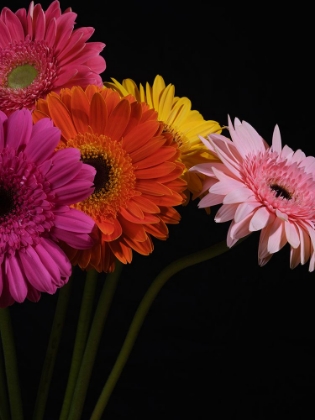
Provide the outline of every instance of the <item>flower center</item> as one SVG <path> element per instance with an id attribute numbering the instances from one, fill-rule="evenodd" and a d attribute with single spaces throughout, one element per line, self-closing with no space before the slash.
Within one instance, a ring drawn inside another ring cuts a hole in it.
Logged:
<path id="1" fill-rule="evenodd" d="M 12 70 L 8 75 L 8 86 L 15 89 L 18 89 L 26 87 L 30 85 L 38 75 L 38 72 L 32 65 L 26 64 L 19 66 Z"/>
<path id="2" fill-rule="evenodd" d="M 29 162 L 26 156 L 21 152 L 17 154 L 13 148 L 5 148 L 0 153 L 0 256 L 5 253 L 14 254 L 15 250 L 33 245 L 39 242 L 41 236 L 51 229 L 53 225 L 54 217 L 52 210 L 54 203 L 50 202 L 51 187 L 44 177 L 40 170 L 34 164 Z"/>
<path id="3" fill-rule="evenodd" d="M 306 172 L 303 167 L 296 162 L 283 158 L 278 153 L 268 150 L 265 152 L 250 156 L 244 161 L 242 175 L 246 184 L 253 192 L 258 200 L 274 212 L 277 210 L 291 217 L 307 217 L 313 217 L 315 202 L 315 181 L 311 173 Z"/>
<path id="4" fill-rule="evenodd" d="M 4 112 L 11 111 L 25 107 L 31 109 L 33 108 L 36 100 L 45 96 L 53 87 L 58 75 L 58 66 L 56 60 L 54 49 L 49 47 L 44 40 L 36 41 L 27 39 L 19 42 L 10 43 L 4 48 L 0 48 L 0 110 L 4 110 Z"/>
<path id="5" fill-rule="evenodd" d="M 276 184 L 271 184 L 273 185 L 270 185 L 271 190 L 275 191 L 275 196 L 278 197 L 283 198 L 289 200 L 293 197 L 292 196 L 290 192 L 285 189 L 285 188 L 280 186 Z"/>
<path id="6" fill-rule="evenodd" d="M 83 158 L 82 157 L 83 162 L 92 166 L 96 169 L 96 174 L 94 179 L 94 183 L 95 187 L 94 194 L 100 192 L 104 188 L 104 192 L 108 191 L 110 186 L 111 172 L 111 167 L 109 166 L 107 161 L 103 159 L 103 156 L 99 156 Z"/>
<path id="7" fill-rule="evenodd" d="M 168 133 L 172 136 L 173 140 L 177 143 L 178 147 L 181 147 L 183 144 L 182 136 L 179 132 L 175 131 L 172 127 L 167 124 L 164 123 L 163 131 L 162 132 L 163 134 Z"/>
<path id="8" fill-rule="evenodd" d="M 13 193 L 2 185 L 0 185 L 0 223 L 4 217 L 12 212 L 15 206 L 13 195 Z"/>
<path id="9" fill-rule="evenodd" d="M 115 216 L 121 207 L 125 207 L 130 197 L 135 196 L 135 189 L 136 177 L 134 172 L 131 158 L 122 147 L 121 142 L 112 139 L 106 136 L 87 132 L 83 134 L 79 133 L 75 138 L 67 141 L 67 147 L 74 147 L 79 149 L 81 153 L 81 158 L 84 163 L 92 165 L 97 171 L 94 181 L 95 189 L 93 194 L 82 202 L 74 206 L 95 218 L 107 216 Z"/>

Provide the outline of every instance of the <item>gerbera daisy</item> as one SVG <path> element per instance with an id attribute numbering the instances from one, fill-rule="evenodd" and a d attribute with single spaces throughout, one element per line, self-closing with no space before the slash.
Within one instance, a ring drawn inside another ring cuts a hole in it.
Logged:
<path id="1" fill-rule="evenodd" d="M 87 42 L 94 32 L 92 27 L 84 27 L 73 30 L 77 15 L 69 8 L 62 13 L 60 8 L 59 1 L 55 0 L 50 5 L 45 12 L 40 5 L 31 2 L 28 11 L 24 8 L 13 12 L 5 6 L 0 13 L 0 109 L 7 114 L 23 107 L 33 109 L 36 99 L 45 97 L 48 92 L 53 91 L 59 92 L 60 88 L 78 85 L 85 87 L 89 84 L 103 85 L 100 75 L 105 69 L 107 64 L 100 54 L 106 44 L 99 42 Z"/>
<path id="2" fill-rule="evenodd" d="M 175 88 L 173 84 L 166 85 L 163 78 L 158 74 L 155 78 L 152 87 L 147 81 L 145 90 L 141 83 L 138 88 L 135 82 L 131 79 L 124 79 L 121 85 L 116 79 L 112 78 L 112 82 L 105 82 L 104 85 L 117 90 L 122 96 L 133 95 L 140 102 L 146 102 L 149 106 L 157 111 L 159 120 L 163 122 L 164 126 L 164 131 L 170 133 L 179 146 L 180 152 L 180 159 L 185 165 L 183 177 L 187 183 L 187 188 L 186 193 L 187 197 L 186 204 L 192 194 L 193 199 L 199 196 L 204 177 L 201 173 L 189 172 L 188 169 L 197 164 L 211 160 L 216 159 L 203 144 L 200 140 L 199 135 L 205 136 L 211 133 L 222 133 L 222 128 L 217 121 L 209 120 L 205 120 L 199 111 L 191 109 L 191 101 L 186 97 L 175 97 Z"/>
<path id="3" fill-rule="evenodd" d="M 33 125 L 31 111 L 25 109 L 16 111 L 9 116 L 0 111 L 0 307 L 5 307 L 15 302 L 22 302 L 27 298 L 34 302 L 39 300 L 41 292 L 53 293 L 67 282 L 71 273 L 71 263 L 57 243 L 62 240 L 77 248 L 91 247 L 94 243 L 90 234 L 95 224 L 93 220 L 85 214 L 69 206 L 88 197 L 93 191 L 94 168 L 81 162 L 78 149 L 55 150 L 60 140 L 60 130 L 53 126 L 51 120 L 44 119 Z"/>
<path id="4" fill-rule="evenodd" d="M 153 251 L 152 237 L 163 239 L 168 237 L 167 224 L 179 222 L 180 215 L 173 207 L 183 203 L 186 184 L 180 177 L 183 171 L 183 164 L 178 161 L 179 151 L 171 136 L 163 133 L 163 126 L 157 119 L 157 113 L 144 103 L 139 103 L 132 98 L 121 98 L 119 94 L 111 89 L 91 85 L 84 89 L 77 87 L 61 90 L 60 95 L 53 93 L 47 95 L 46 100 L 39 100 L 32 115 L 35 121 L 48 115 L 62 131 L 62 140 L 59 147 L 74 147 L 80 150 L 83 161 L 96 167 L 95 190 L 90 197 L 74 206 L 93 217 L 98 228 L 98 243 L 90 250 L 79 251 L 64 245 L 73 264 L 77 264 L 83 269 L 94 268 L 98 271 L 110 272 L 114 270 L 116 258 L 125 264 L 131 262 L 133 250 L 143 255 L 147 255 Z"/>
<path id="5" fill-rule="evenodd" d="M 233 125 L 229 117 L 229 130 L 232 140 L 222 135 L 211 134 L 207 139 L 200 138 L 212 153 L 216 153 L 222 163 L 203 164 L 194 166 L 191 170 L 200 172 L 208 177 L 203 187 L 209 193 L 200 200 L 199 207 L 204 207 L 222 204 L 215 217 L 215 222 L 224 222 L 232 220 L 227 237 L 227 244 L 230 248 L 240 239 L 255 231 L 261 231 L 260 236 L 258 253 L 259 265 L 265 265 L 271 257 L 288 243 L 290 247 L 290 265 L 292 269 L 300 263 L 304 264 L 310 259 L 309 271 L 314 271 L 315 255 L 314 251 L 315 239 L 314 221 L 315 217 L 315 158 L 311 156 L 306 157 L 301 150 L 294 151 L 287 146 L 282 147 L 280 132 L 277 125 L 274 130 L 271 148 L 267 144 L 251 125 L 236 118 Z"/>

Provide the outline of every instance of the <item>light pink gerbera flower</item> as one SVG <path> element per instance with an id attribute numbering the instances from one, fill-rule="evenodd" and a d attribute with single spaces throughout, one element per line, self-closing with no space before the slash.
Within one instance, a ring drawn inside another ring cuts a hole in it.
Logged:
<path id="1" fill-rule="evenodd" d="M 42 291 L 52 294 L 67 282 L 71 273 L 71 265 L 68 259 L 57 243 L 61 240 L 78 249 L 90 248 L 94 243 L 90 235 L 94 225 L 93 220 L 82 212 L 69 207 L 74 203 L 84 200 L 94 191 L 93 184 L 95 170 L 92 166 L 82 163 L 79 149 L 71 148 L 54 151 L 60 140 L 60 130 L 52 125 L 52 121 L 47 118 L 33 124 L 30 110 L 25 109 L 16 111 L 9 116 L 0 111 L 0 308 L 18 302 L 22 302 L 27 298 L 32 301 L 38 301 Z"/>
<path id="2" fill-rule="evenodd" d="M 227 244 L 230 248 L 239 240 L 252 232 L 261 230 L 258 253 L 259 265 L 267 264 L 273 254 L 277 252 L 286 244 L 290 244 L 290 267 L 294 269 L 299 263 L 304 264 L 309 260 L 309 271 L 313 271 L 315 262 L 315 231 L 314 227 L 315 215 L 315 158 L 311 156 L 306 157 L 301 150 L 294 151 L 287 146 L 282 147 L 280 132 L 277 125 L 274 130 L 271 148 L 267 144 L 251 125 L 238 119 L 234 120 L 234 128 L 230 119 L 228 126 L 232 141 L 223 135 L 210 134 L 207 139 L 201 138 L 210 151 L 215 153 L 222 163 L 211 162 L 193 166 L 191 170 L 200 172 L 208 176 L 204 186 L 204 192 L 208 190 L 208 194 L 200 200 L 199 207 L 207 207 L 223 203 L 215 217 L 215 222 L 224 222 L 232 220 L 227 237 Z"/>
<path id="3" fill-rule="evenodd" d="M 94 28 L 88 27 L 73 29 L 77 15 L 70 7 L 62 13 L 60 7 L 59 1 L 55 0 L 50 5 L 45 12 L 40 5 L 31 2 L 28 11 L 22 7 L 14 13 L 5 6 L 0 13 L 0 109 L 8 115 L 14 111 L 23 107 L 33 109 L 36 99 L 43 98 L 51 91 L 59 92 L 64 87 L 80 86 L 85 87 L 91 83 L 102 87 L 102 80 L 100 75 L 106 68 L 105 60 L 100 54 L 106 44 L 99 42 L 86 42 L 94 32 Z"/>

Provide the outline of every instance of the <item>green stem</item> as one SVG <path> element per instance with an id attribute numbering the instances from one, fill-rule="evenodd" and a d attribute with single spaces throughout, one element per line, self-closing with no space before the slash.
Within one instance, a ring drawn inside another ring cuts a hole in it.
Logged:
<path id="1" fill-rule="evenodd" d="M 68 415 L 73 395 L 85 348 L 92 315 L 92 311 L 93 307 L 98 274 L 97 270 L 89 270 L 86 275 L 86 278 L 80 311 L 77 329 L 74 347 L 72 359 L 68 381 L 63 404 L 59 420 L 67 420 Z"/>
<path id="2" fill-rule="evenodd" d="M 205 261 L 215 257 L 229 250 L 226 244 L 226 240 L 219 243 L 204 250 L 189 255 L 173 262 L 163 269 L 154 280 L 141 301 L 135 314 L 123 344 L 119 354 L 115 363 L 92 413 L 90 420 L 100 420 L 108 401 L 124 367 L 127 361 L 144 320 L 156 296 L 168 279 L 178 272 L 188 267 Z"/>
<path id="3" fill-rule="evenodd" d="M 41 420 L 44 418 L 46 403 L 48 396 L 54 366 L 58 350 L 63 328 L 70 295 L 72 280 L 72 275 L 67 284 L 58 290 L 59 294 L 52 326 L 49 341 L 47 348 L 41 376 L 36 399 L 33 420 Z"/>
<path id="4" fill-rule="evenodd" d="M 6 378 L 4 362 L 4 357 L 1 340 L 1 329 L 0 332 L 0 403 L 0 420 L 10 419 L 10 410 L 8 400 L 8 394 L 7 389 Z"/>
<path id="5" fill-rule="evenodd" d="M 6 375 L 8 390 L 11 415 L 10 420 L 23 420 L 23 412 L 19 380 L 15 345 L 9 307 L 0 309 L 0 329 L 2 341 Z M 1 414 L 4 415 L 7 409 L 5 402 L 2 407 L 2 400 L 1 403 Z"/>
<path id="6" fill-rule="evenodd" d="M 113 273 L 109 273 L 106 277 L 102 291 L 98 302 L 90 332 L 86 346 L 85 352 L 82 360 L 81 367 L 78 377 L 69 413 L 67 420 L 79 420 L 81 417 L 83 407 L 91 375 L 94 362 L 103 330 L 104 325 L 113 297 L 122 268 L 122 264 L 117 261 L 116 263 L 116 267 Z"/>

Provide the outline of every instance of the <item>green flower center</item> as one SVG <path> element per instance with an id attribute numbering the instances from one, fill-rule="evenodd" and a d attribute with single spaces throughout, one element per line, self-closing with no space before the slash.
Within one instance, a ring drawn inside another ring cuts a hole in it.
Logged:
<path id="1" fill-rule="evenodd" d="M 28 64 L 24 64 L 13 69 L 8 76 L 8 85 L 10 88 L 17 89 L 21 89 L 26 87 L 32 84 L 32 83 L 37 76 L 38 72 L 33 66 Z"/>

